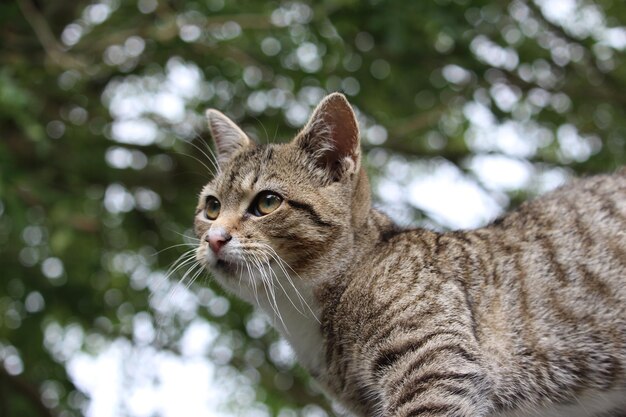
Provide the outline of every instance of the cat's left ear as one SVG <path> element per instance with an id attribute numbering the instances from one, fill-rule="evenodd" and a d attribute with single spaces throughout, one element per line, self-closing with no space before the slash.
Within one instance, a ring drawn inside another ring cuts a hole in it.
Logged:
<path id="1" fill-rule="evenodd" d="M 234 122 L 222 113 L 214 109 L 207 109 L 206 115 L 210 131 L 216 146 L 218 165 L 223 166 L 238 152 L 246 148 L 254 145 L 254 143 Z"/>
<path id="2" fill-rule="evenodd" d="M 352 173 L 358 171 L 360 163 L 360 146 L 358 125 L 355 114 L 345 96 L 339 93 L 332 93 L 324 98 L 314 111 L 308 122 L 295 140 L 298 146 L 313 156 L 317 165 L 327 170 L 335 180 L 340 180 L 344 173 Z"/>

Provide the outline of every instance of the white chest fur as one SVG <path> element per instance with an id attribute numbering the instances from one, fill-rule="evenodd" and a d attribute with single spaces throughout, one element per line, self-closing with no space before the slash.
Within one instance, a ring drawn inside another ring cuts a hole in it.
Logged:
<path id="1" fill-rule="evenodd" d="M 323 340 L 319 321 L 320 311 L 310 291 L 297 283 L 288 287 L 283 283 L 284 290 L 279 286 L 275 293 L 275 303 L 273 307 L 273 297 L 259 297 L 261 309 L 273 320 L 275 327 L 290 344 L 294 350 L 300 364 L 310 371 L 319 371 L 323 363 Z M 284 278 L 279 275 L 279 279 Z"/>
<path id="2" fill-rule="evenodd" d="M 319 323 L 320 309 L 316 302 L 311 289 L 305 284 L 303 279 L 288 271 L 273 265 L 272 271 L 266 268 L 262 270 L 256 269 L 244 274 L 240 282 L 233 282 L 233 278 L 225 279 L 220 279 L 222 285 L 253 305 L 259 308 L 269 317 L 272 324 L 289 343 L 294 350 L 299 363 L 313 373 L 317 373 L 323 365 L 323 340 Z"/>

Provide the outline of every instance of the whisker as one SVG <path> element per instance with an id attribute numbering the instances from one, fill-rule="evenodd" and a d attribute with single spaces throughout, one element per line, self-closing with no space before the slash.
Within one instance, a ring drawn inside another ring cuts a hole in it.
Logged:
<path id="1" fill-rule="evenodd" d="M 188 276 L 193 274 L 193 276 L 204 269 L 200 263 L 193 263 L 187 270 L 182 277 L 178 282 L 179 285 L 175 285 L 170 291 L 167 298 L 168 303 L 170 303 L 174 297 L 181 289 L 181 287 L 188 291 L 190 286 L 193 281 L 193 278 L 191 279 L 189 284 L 185 284 L 185 281 Z M 193 271 L 199 267 L 199 271 Z"/>
<path id="2" fill-rule="evenodd" d="M 268 294 L 268 302 L 270 302 L 270 305 L 276 314 L 277 316 L 279 312 L 275 310 L 273 305 L 271 305 L 271 301 L 269 298 L 269 293 L 270 289 L 267 286 L 268 282 L 267 281 L 267 275 L 263 269 L 262 265 L 257 256 L 253 253 L 250 254 L 251 260 L 255 267 L 258 271 L 267 294 Z"/>
<path id="3" fill-rule="evenodd" d="M 212 176 L 216 176 L 216 173 L 207 165 L 198 158 L 192 155 L 187 154 L 183 152 L 177 152 L 175 151 L 174 153 L 189 157 L 195 160 L 205 167 L 209 172 Z"/>
<path id="4" fill-rule="evenodd" d="M 207 142 L 202 142 L 205 144 L 205 148 L 209 153 L 213 159 L 213 165 L 215 166 L 218 173 L 221 173 L 221 168 L 219 164 L 218 159 L 216 154 L 213 150 L 208 144 Z"/>
<path id="5" fill-rule="evenodd" d="M 253 117 L 262 128 L 263 129 L 265 134 L 265 138 L 266 144 L 269 144 L 270 141 L 268 133 L 265 127 L 257 117 Z"/>
<path id="6" fill-rule="evenodd" d="M 171 275 L 178 269 L 189 262 L 189 261 L 195 257 L 195 248 L 193 248 L 187 251 L 186 251 L 178 257 L 166 271 L 164 276 L 156 283 L 156 286 L 153 291 L 158 291 L 168 280 Z"/>
<path id="7" fill-rule="evenodd" d="M 163 302 L 167 304 L 171 303 L 174 297 L 180 289 L 182 285 L 176 285 L 184 283 L 187 276 L 193 272 L 196 268 L 200 267 L 199 271 L 193 273 L 200 272 L 204 269 L 201 263 L 195 262 L 195 258 L 191 258 L 184 261 L 180 263 L 169 272 L 165 277 L 164 282 L 167 282 L 167 280 L 171 275 L 184 266 L 188 266 L 188 268 L 179 282 L 172 285 L 164 299 Z M 163 315 L 162 319 L 157 321 L 157 327 L 161 328 L 166 317 L 167 316 Z M 188 265 L 191 263 L 190 267 Z M 188 285 L 186 288 L 188 289 Z"/>
<path id="8" fill-rule="evenodd" d="M 183 253 L 176 261 L 175 261 L 166 272 L 165 279 L 167 279 L 178 269 L 184 265 L 190 262 L 195 260 L 195 253 L 197 249 L 193 248 Z"/>
<path id="9" fill-rule="evenodd" d="M 172 229 L 168 229 L 168 231 L 176 234 L 180 236 L 195 242 L 200 242 L 201 239 L 194 236 L 190 236 Z"/>
<path id="10" fill-rule="evenodd" d="M 277 262 L 277 263 L 285 275 L 296 294 L 300 300 L 300 302 L 304 304 L 313 316 L 316 321 L 320 322 L 315 313 L 304 297 L 301 294 L 295 285 L 290 275 L 286 270 L 284 266 L 288 267 L 300 280 L 303 280 L 299 275 L 287 262 L 282 259 L 270 245 L 260 242 L 255 243 L 259 245 L 263 248 L 267 249 L 269 253 Z"/>
<path id="11" fill-rule="evenodd" d="M 237 265 L 236 272 L 239 272 L 239 279 L 238 283 L 239 287 L 241 287 L 241 283 L 243 274 L 243 266 L 241 266 L 241 271 L 240 268 L 239 262 Z M 245 260 L 244 261 L 245 263 Z"/>
<path id="12" fill-rule="evenodd" d="M 263 268 L 257 256 L 253 253 L 251 253 L 253 261 L 260 274 L 261 280 L 266 290 L 266 295 L 268 299 L 270 306 L 274 312 L 285 326 L 283 321 L 276 302 L 275 294 L 273 290 L 273 286 Z"/>
<path id="13" fill-rule="evenodd" d="M 198 267 L 200 267 L 200 272 L 203 268 L 203 266 L 199 263 L 193 263 L 188 269 L 179 281 L 179 285 L 180 283 L 185 289 L 189 289 L 189 284 L 185 284 L 185 281 L 189 275 L 194 274 L 198 271 L 193 271 Z"/>
<path id="14" fill-rule="evenodd" d="M 194 139 L 198 139 L 203 144 L 205 149 L 211 157 L 205 154 L 207 158 L 216 169 L 216 173 L 221 173 L 221 169 L 218 162 L 218 159 L 215 152 L 210 148 L 208 141 L 204 140 L 202 136 L 199 131 L 193 128 L 194 134 Z"/>
<path id="15" fill-rule="evenodd" d="M 278 135 L 278 132 L 279 126 L 277 123 L 274 134 L 273 142 L 275 142 Z"/>
<path id="16" fill-rule="evenodd" d="M 215 171 L 210 171 L 215 174 L 215 173 L 219 172 L 219 169 L 217 165 L 211 157 L 206 153 L 204 151 L 201 147 L 193 143 L 193 140 L 190 141 L 186 143 L 188 143 L 195 147 L 200 153 L 202 153 L 211 164 Z"/>
<path id="17" fill-rule="evenodd" d="M 273 258 L 272 254 L 261 251 L 261 254 L 265 257 L 265 262 L 268 266 L 269 271 L 272 273 L 278 284 L 289 301 L 292 305 L 300 314 L 305 315 L 305 313 L 299 309 L 291 298 L 289 294 L 286 290 L 281 281 L 276 274 L 276 272 L 271 268 L 270 263 L 271 261 L 268 255 Z M 283 267 L 277 262 L 283 273 L 287 275 Z M 304 307 L 301 300 L 301 307 L 304 308 Z M 295 290 L 295 285 L 294 288 Z"/>
<path id="18" fill-rule="evenodd" d="M 189 282 L 185 287 L 188 291 L 191 286 L 202 273 L 203 271 L 204 273 L 204 268 L 200 268 L 197 272 L 194 273 Z"/>
<path id="19" fill-rule="evenodd" d="M 186 267 L 195 262 L 195 257 L 196 247 L 188 250 L 181 254 L 171 265 L 165 272 L 154 286 L 151 286 L 150 302 L 152 303 L 155 298 L 159 296 L 163 287 L 170 282 L 169 278 L 178 271 L 183 268 Z M 167 295 L 159 302 L 170 302 L 174 294 L 174 285 L 170 284 Z M 161 327 L 167 316 L 163 314 L 161 318 L 157 320 L 157 327 Z M 155 307 L 158 311 L 160 307 Z M 157 314 L 161 316 L 161 313 Z"/>
<path id="20" fill-rule="evenodd" d="M 154 256 L 155 256 L 162 253 L 163 252 L 177 247 L 186 246 L 192 246 L 195 248 L 197 245 L 197 243 L 180 243 L 182 244 L 178 244 L 172 245 L 156 252 L 151 255 Z"/>
<path id="21" fill-rule="evenodd" d="M 249 280 L 251 283 L 253 289 L 255 300 L 257 305 L 261 305 L 258 298 L 257 285 L 250 268 L 248 261 L 244 255 L 244 260 L 247 271 L 248 272 Z"/>

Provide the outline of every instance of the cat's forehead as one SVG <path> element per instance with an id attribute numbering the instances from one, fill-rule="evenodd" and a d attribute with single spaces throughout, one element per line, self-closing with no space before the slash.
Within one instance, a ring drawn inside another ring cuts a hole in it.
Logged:
<path id="1" fill-rule="evenodd" d="M 217 193 L 223 195 L 236 193 L 238 194 L 259 188 L 281 188 L 298 180 L 299 172 L 298 167 L 303 165 L 298 163 L 297 155 L 293 155 L 293 150 L 286 145 L 280 144 L 269 144 L 265 145 L 258 145 L 239 153 L 223 167 L 220 173 L 204 187 L 202 194 Z"/>

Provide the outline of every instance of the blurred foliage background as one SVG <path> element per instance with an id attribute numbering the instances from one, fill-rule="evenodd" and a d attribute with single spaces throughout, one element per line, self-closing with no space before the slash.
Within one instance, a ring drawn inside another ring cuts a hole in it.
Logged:
<path id="1" fill-rule="evenodd" d="M 313 416 L 340 415 L 294 362 L 288 346 L 276 337 L 265 318 L 225 294 L 204 276 L 192 285 L 183 267 L 166 278 L 167 270 L 192 242 L 188 237 L 197 193 L 210 176 L 203 151 L 207 138 L 202 113 L 210 106 L 227 113 L 258 141 L 286 141 L 302 126 L 314 106 L 329 91 L 344 91 L 357 111 L 362 131 L 365 161 L 372 177 L 376 204 L 401 222 L 443 229 L 480 225 L 522 200 L 555 187 L 569 177 L 613 170 L 625 163 L 626 114 L 626 2 L 615 0 L 481 0 L 387 1 L 117 0 L 75 1 L 15 0 L 0 4 L 0 416 Z"/>

